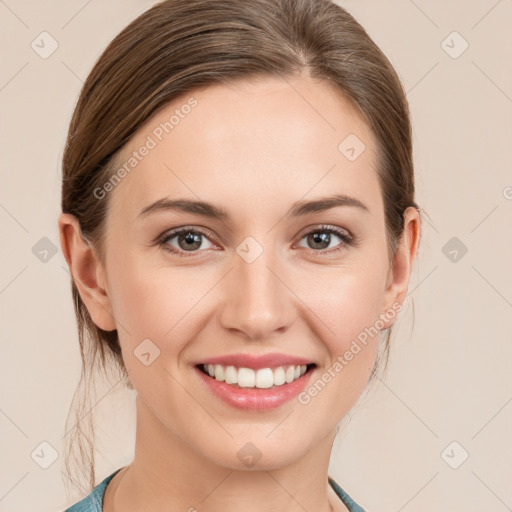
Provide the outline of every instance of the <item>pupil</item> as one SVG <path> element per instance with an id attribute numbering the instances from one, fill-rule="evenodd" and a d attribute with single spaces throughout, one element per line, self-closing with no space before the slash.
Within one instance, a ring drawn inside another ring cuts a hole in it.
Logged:
<path id="1" fill-rule="evenodd" d="M 181 247 L 185 249 L 189 248 L 196 249 L 200 247 L 201 243 L 199 239 L 199 235 L 197 235 L 193 233 L 186 233 L 188 234 L 184 235 L 185 241 L 185 247 Z M 194 244 L 195 241 L 196 246 L 186 245 L 187 244 Z"/>
<path id="2" fill-rule="evenodd" d="M 326 247 L 329 245 L 330 239 L 330 234 L 328 233 L 315 233 L 309 236 L 313 239 L 313 244 L 326 244 Z M 324 247 L 314 247 L 317 248 L 321 248 L 319 249 L 326 248 Z"/>

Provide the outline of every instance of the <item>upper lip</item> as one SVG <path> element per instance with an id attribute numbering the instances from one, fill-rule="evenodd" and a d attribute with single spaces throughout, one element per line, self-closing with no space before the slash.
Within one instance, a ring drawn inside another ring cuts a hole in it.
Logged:
<path id="1" fill-rule="evenodd" d="M 245 367 L 254 369 L 269 368 L 284 366 L 309 365 L 314 363 L 308 359 L 279 353 L 272 353 L 258 356 L 245 353 L 246 354 L 234 354 L 208 358 L 201 361 L 196 364 L 210 364 L 214 365 L 217 364 L 227 366 Z"/>

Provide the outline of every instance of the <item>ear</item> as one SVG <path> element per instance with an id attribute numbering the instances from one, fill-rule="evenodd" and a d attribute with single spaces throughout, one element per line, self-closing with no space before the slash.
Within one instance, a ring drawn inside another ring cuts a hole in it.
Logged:
<path id="1" fill-rule="evenodd" d="M 408 207 L 404 213 L 404 227 L 403 238 L 398 247 L 389 272 L 385 292 L 384 307 L 381 317 L 385 323 L 384 329 L 390 327 L 394 321 L 393 319 L 387 319 L 386 311 L 396 310 L 397 304 L 403 305 L 407 292 L 410 280 L 413 264 L 417 254 L 421 230 L 421 225 L 419 212 L 413 207 Z M 392 318 L 396 318 L 394 314 Z"/>
<path id="2" fill-rule="evenodd" d="M 113 317 L 111 304 L 106 286 L 105 272 L 95 250 L 83 237 L 78 220 L 75 216 L 65 213 L 61 213 L 58 220 L 58 225 L 61 248 L 78 291 L 94 323 L 100 328 L 106 331 L 116 330 L 116 325 Z"/>

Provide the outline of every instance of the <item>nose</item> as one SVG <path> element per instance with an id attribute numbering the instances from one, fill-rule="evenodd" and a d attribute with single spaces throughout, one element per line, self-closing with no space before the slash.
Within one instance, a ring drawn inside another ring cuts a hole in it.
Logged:
<path id="1" fill-rule="evenodd" d="M 271 251 L 265 250 L 256 260 L 249 263 L 237 254 L 234 255 L 232 269 L 223 281 L 223 300 L 220 317 L 223 328 L 243 333 L 248 339 L 267 339 L 279 332 L 284 332 L 289 328 L 293 313 L 293 294 L 287 286 L 286 278 L 277 259 L 271 256 Z"/>

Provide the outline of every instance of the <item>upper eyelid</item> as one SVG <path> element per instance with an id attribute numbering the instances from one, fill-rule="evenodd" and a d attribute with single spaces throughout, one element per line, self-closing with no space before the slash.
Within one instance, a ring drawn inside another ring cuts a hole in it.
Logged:
<path id="1" fill-rule="evenodd" d="M 158 239 L 164 239 L 171 236 L 178 234 L 183 231 L 199 232 L 200 233 L 206 235 L 210 233 L 210 231 L 208 228 L 204 228 L 200 226 L 188 226 L 184 226 L 170 229 L 166 231 L 162 234 L 158 236 Z M 332 229 L 341 231 L 346 232 L 347 235 L 352 236 L 352 233 L 347 229 L 343 227 L 326 224 L 321 224 L 319 225 L 313 225 L 302 229 L 300 233 L 304 233 L 306 234 L 316 230 L 319 231 L 323 229 L 325 230 Z"/>
<path id="2" fill-rule="evenodd" d="M 352 233 L 346 228 L 339 226 L 332 225 L 328 224 L 322 224 L 318 225 L 308 226 L 301 231 L 301 233 L 308 233 L 318 231 L 327 230 L 340 231 L 345 233 L 349 236 L 352 236 Z"/>

